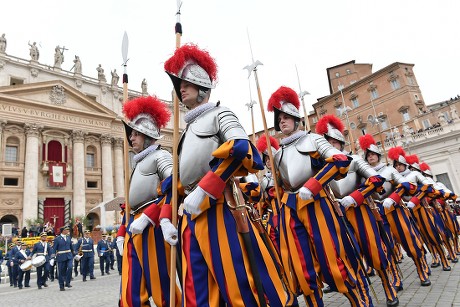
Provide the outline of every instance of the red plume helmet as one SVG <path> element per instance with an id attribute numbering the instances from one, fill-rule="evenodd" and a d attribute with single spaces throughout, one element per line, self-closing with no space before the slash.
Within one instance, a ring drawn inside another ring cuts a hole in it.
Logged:
<path id="1" fill-rule="evenodd" d="M 402 147 L 401 146 L 397 146 L 397 147 L 390 148 L 388 152 L 388 157 L 393 160 L 401 163 L 405 165 L 408 165 L 408 163 L 406 160 L 406 154 Z"/>
<path id="2" fill-rule="evenodd" d="M 424 162 L 422 162 L 421 164 L 420 162 L 420 167 L 421 171 L 426 172 L 424 171 L 430 170 L 430 168 L 428 164 Z"/>
<path id="3" fill-rule="evenodd" d="M 264 135 L 257 140 L 257 142 L 256 146 L 259 151 L 260 152 L 265 154 L 267 150 L 267 147 L 266 136 Z M 272 147 L 276 150 L 280 149 L 279 148 L 279 144 L 276 138 L 275 138 L 271 136 L 269 138 L 271 147 Z"/>
<path id="4" fill-rule="evenodd" d="M 160 129 L 164 128 L 170 119 L 171 113 L 167 105 L 155 96 L 149 96 L 145 97 L 139 97 L 126 102 L 123 106 L 123 112 L 128 120 L 125 124 L 126 131 L 128 139 L 133 129 L 155 139 L 160 139 Z"/>
<path id="5" fill-rule="evenodd" d="M 359 144 L 362 150 L 367 150 L 372 145 L 376 145 L 376 142 L 374 138 L 370 134 L 366 134 L 360 137 L 359 138 Z"/>
<path id="6" fill-rule="evenodd" d="M 344 126 L 341 120 L 337 117 L 333 115 L 329 114 L 324 116 L 318 121 L 315 129 L 317 134 L 321 134 L 322 135 L 328 132 L 328 124 L 332 126 L 334 128 L 338 130 L 343 134 L 344 128 Z"/>
<path id="7" fill-rule="evenodd" d="M 180 84 L 182 80 L 184 80 L 194 84 L 202 88 L 209 89 L 215 88 L 215 83 L 217 80 L 217 65 L 208 52 L 201 49 L 197 46 L 193 44 L 185 44 L 176 50 L 173 56 L 166 61 L 164 65 L 165 70 L 171 78 L 177 95 L 181 100 L 180 89 Z"/>
<path id="8" fill-rule="evenodd" d="M 412 164 L 420 162 L 419 161 L 419 160 L 417 156 L 418 155 L 412 154 L 414 155 L 409 155 L 405 157 L 407 162 L 412 165 Z"/>
<path id="9" fill-rule="evenodd" d="M 301 117 L 299 111 L 300 106 L 300 102 L 299 98 L 297 94 L 294 90 L 286 86 L 282 86 L 272 94 L 268 102 L 267 110 L 271 112 L 274 111 L 274 126 L 276 131 L 280 131 L 278 120 L 278 116 L 280 112 L 286 113 L 291 116 L 300 121 Z"/>

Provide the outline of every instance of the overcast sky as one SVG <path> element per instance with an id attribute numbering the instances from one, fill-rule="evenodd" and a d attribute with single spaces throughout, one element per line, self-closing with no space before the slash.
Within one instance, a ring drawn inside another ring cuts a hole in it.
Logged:
<path id="1" fill-rule="evenodd" d="M 192 42 L 209 51 L 219 65 L 219 82 L 210 99 L 214 101 L 218 100 L 235 111 L 248 133 L 252 133 L 250 113 L 245 105 L 252 99 L 259 102 L 253 76 L 249 79 L 244 67 L 252 62 L 247 33 L 249 30 L 254 58 L 265 64 L 258 69 L 261 92 L 265 108 L 271 94 L 283 84 L 299 91 L 295 66 L 297 66 L 302 90 L 307 90 L 311 95 L 305 97 L 308 111 L 317 99 L 329 94 L 326 68 L 350 61 L 373 64 L 374 72 L 394 62 L 415 63 L 414 72 L 426 103 L 431 104 L 445 100 L 460 94 L 459 74 L 460 70 L 459 18 L 460 1 L 450 0 L 427 1 L 423 0 L 386 1 L 344 0 L 313 1 L 299 0 L 183 0 L 181 20 L 183 28 L 182 43 Z M 5 1 L 1 2 L 0 35 L 5 32 L 8 43 L 6 53 L 30 60 L 28 41 L 40 44 L 40 63 L 53 65 L 54 48 L 58 45 L 67 47 L 63 69 L 70 70 L 75 54 L 81 57 L 84 75 L 97 78 L 96 67 L 101 64 L 110 83 L 110 70 L 116 69 L 121 77 L 122 71 L 121 42 L 125 30 L 129 35 L 129 60 L 128 64 L 129 88 L 140 91 L 141 80 L 146 77 L 149 93 L 170 100 L 171 83 L 163 68 L 164 61 L 173 53 L 175 46 L 174 26 L 177 1 L 173 0 L 130 0 L 28 1 Z M 254 107 L 256 130 L 263 129 L 259 104 Z M 267 116 L 268 126 L 274 125 L 271 112 Z M 249 83 L 253 91 L 250 95 Z"/>

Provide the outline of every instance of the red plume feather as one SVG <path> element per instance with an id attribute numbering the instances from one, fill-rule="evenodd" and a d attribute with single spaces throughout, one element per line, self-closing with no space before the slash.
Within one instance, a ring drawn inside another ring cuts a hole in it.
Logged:
<path id="1" fill-rule="evenodd" d="M 401 146 L 397 146 L 397 147 L 390 148 L 388 152 L 388 157 L 393 160 L 396 160 L 396 162 L 401 154 L 404 157 L 406 157 L 406 153 L 405 152 Z"/>
<path id="2" fill-rule="evenodd" d="M 188 61 L 194 62 L 203 68 L 208 74 L 212 82 L 216 81 L 217 75 L 217 66 L 214 60 L 207 51 L 200 49 L 197 45 L 191 44 L 185 44 L 176 50 L 173 56 L 166 61 L 164 65 L 165 70 L 170 73 L 177 76 L 181 70 Z"/>
<path id="3" fill-rule="evenodd" d="M 290 88 L 285 86 L 281 86 L 278 90 L 273 93 L 270 98 L 267 106 L 267 110 L 271 112 L 275 109 L 273 108 L 281 109 L 281 103 L 282 101 L 291 103 L 292 104 L 298 109 L 300 108 L 300 102 L 299 98 L 297 94 L 294 90 Z"/>
<path id="4" fill-rule="evenodd" d="M 422 162 L 421 164 L 420 162 L 420 166 L 419 164 L 421 170 L 424 171 L 430 170 L 430 168 L 428 164 L 424 162 Z"/>
<path id="5" fill-rule="evenodd" d="M 317 134 L 319 134 L 323 135 L 328 132 L 328 125 L 326 124 L 329 124 L 338 130 L 343 134 L 344 129 L 344 125 L 340 119 L 333 115 L 325 115 L 317 122 L 315 130 Z"/>
<path id="6" fill-rule="evenodd" d="M 376 145 L 376 142 L 374 138 L 370 134 L 366 134 L 360 137 L 359 138 L 359 143 L 362 150 L 367 150 L 372 144 Z"/>
<path id="7" fill-rule="evenodd" d="M 260 153 L 266 152 L 267 148 L 266 136 L 261 136 L 257 141 L 257 142 L 256 146 Z M 275 138 L 271 136 L 269 137 L 271 146 L 277 150 L 279 149 L 279 144 L 276 138 Z"/>
<path id="8" fill-rule="evenodd" d="M 419 162 L 419 160 L 417 155 L 415 154 L 411 155 L 409 155 L 405 157 L 406 160 L 408 164 L 420 163 Z"/>
<path id="9" fill-rule="evenodd" d="M 123 112 L 128 120 L 133 120 L 139 113 L 145 113 L 150 115 L 154 119 L 155 123 L 159 129 L 164 128 L 170 119 L 171 113 L 168 107 L 165 103 L 161 101 L 155 96 L 148 96 L 146 97 L 141 97 L 133 99 L 127 102 L 123 106 Z"/>

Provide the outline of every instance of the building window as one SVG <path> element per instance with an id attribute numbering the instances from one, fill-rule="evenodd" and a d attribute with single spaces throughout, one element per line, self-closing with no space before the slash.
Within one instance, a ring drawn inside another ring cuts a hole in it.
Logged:
<path id="1" fill-rule="evenodd" d="M 415 83 L 412 77 L 411 76 L 407 76 L 408 84 L 411 85 L 415 85 Z"/>
<path id="2" fill-rule="evenodd" d="M 92 153 L 87 153 L 86 156 L 86 167 L 89 168 L 94 168 L 95 166 L 95 155 Z"/>
<path id="3" fill-rule="evenodd" d="M 335 76 L 338 77 L 340 77 L 340 73 L 338 72 L 336 72 Z"/>
<path id="4" fill-rule="evenodd" d="M 379 120 L 381 124 L 381 129 L 382 131 L 388 129 L 388 124 L 386 118 L 383 118 L 379 119 Z"/>
<path id="5" fill-rule="evenodd" d="M 407 110 L 402 110 L 401 113 L 403 117 L 403 121 L 408 121 L 410 120 L 410 116 L 408 110 L 406 109 Z"/>
<path id="6" fill-rule="evenodd" d="M 337 106 L 335 109 L 336 111 L 336 115 L 340 117 L 342 114 L 342 107 L 341 106 Z"/>
<path id="7" fill-rule="evenodd" d="M 356 124 L 353 122 L 350 123 L 350 128 L 354 130 L 355 128 L 356 130 Z"/>
<path id="8" fill-rule="evenodd" d="M 346 73 L 349 74 L 351 74 L 351 70 L 350 69 L 346 69 Z"/>
<path id="9" fill-rule="evenodd" d="M 98 187 L 97 182 L 98 181 L 87 181 L 87 188 L 96 188 Z"/>
<path id="10" fill-rule="evenodd" d="M 13 77 L 11 77 L 10 80 L 10 85 L 17 85 L 24 84 L 24 79 L 17 78 Z"/>
<path id="11" fill-rule="evenodd" d="M 86 168 L 88 169 L 92 169 L 97 167 L 96 162 L 96 148 L 93 146 L 88 146 L 86 149 Z"/>
<path id="12" fill-rule="evenodd" d="M 400 88 L 400 84 L 398 80 L 396 79 L 394 79 L 390 81 L 391 85 L 393 90 L 396 90 Z"/>
<path id="13" fill-rule="evenodd" d="M 62 145 L 59 141 L 53 140 L 49 142 L 47 146 L 48 151 L 47 152 L 47 160 L 50 161 L 60 162 L 63 161 L 62 158 Z"/>
<path id="14" fill-rule="evenodd" d="M 18 178 L 4 178 L 4 182 L 3 185 L 6 186 L 18 186 Z"/>
<path id="15" fill-rule="evenodd" d="M 5 161 L 8 162 L 17 162 L 18 160 L 18 147 L 16 146 L 7 145 L 6 147 L 5 156 Z"/>
<path id="16" fill-rule="evenodd" d="M 312 121 L 315 125 L 318 121 L 318 118 L 315 116 L 312 117 Z"/>
<path id="17" fill-rule="evenodd" d="M 372 89 L 374 90 L 371 90 L 371 98 L 373 99 L 377 99 L 379 96 L 378 91 L 376 89 Z"/>
<path id="18" fill-rule="evenodd" d="M 352 104 L 353 106 L 353 108 L 355 108 L 359 107 L 359 102 L 357 97 L 355 97 L 351 99 Z"/>
<path id="19" fill-rule="evenodd" d="M 422 123 L 424 128 L 425 129 L 429 128 L 431 125 L 430 121 L 428 120 L 430 119 L 424 119 Z"/>
<path id="20" fill-rule="evenodd" d="M 447 173 L 436 174 L 436 180 L 443 183 L 448 189 L 452 191 L 453 189 L 451 182 Z"/>

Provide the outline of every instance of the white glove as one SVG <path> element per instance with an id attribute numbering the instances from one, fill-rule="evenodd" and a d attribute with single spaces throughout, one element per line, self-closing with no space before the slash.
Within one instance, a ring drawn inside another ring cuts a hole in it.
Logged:
<path id="1" fill-rule="evenodd" d="M 124 242 L 125 241 L 124 237 L 120 236 L 119 235 L 116 239 L 116 242 L 118 250 L 120 255 L 123 256 Z"/>
<path id="2" fill-rule="evenodd" d="M 416 206 L 412 201 L 408 201 L 407 203 L 407 207 L 411 209 L 415 207 Z"/>
<path id="3" fill-rule="evenodd" d="M 134 234 L 139 234 L 143 232 L 143 231 L 148 225 L 150 222 L 154 227 L 155 225 L 155 224 L 146 214 L 142 213 L 137 219 L 132 222 L 129 228 L 129 231 Z"/>
<path id="4" fill-rule="evenodd" d="M 350 196 L 345 196 L 340 202 L 343 207 L 347 208 L 351 206 L 356 207 L 357 205 L 357 204 L 354 198 Z"/>
<path id="5" fill-rule="evenodd" d="M 199 186 L 197 186 L 195 190 L 188 195 L 184 200 L 184 209 L 189 213 L 193 215 L 198 215 L 202 212 L 200 207 L 202 203 L 207 195 L 205 191 Z"/>
<path id="6" fill-rule="evenodd" d="M 395 203 L 395 201 L 394 200 L 390 198 L 386 198 L 383 202 L 383 207 L 388 209 L 392 207 Z"/>
<path id="7" fill-rule="evenodd" d="M 162 230 L 164 239 L 171 245 L 176 245 L 178 241 L 178 231 L 168 218 L 162 218 L 160 221 L 160 225 Z"/>
<path id="8" fill-rule="evenodd" d="M 308 188 L 305 187 L 301 187 L 299 191 L 299 197 L 303 200 L 307 200 L 312 199 L 314 195 L 313 194 Z"/>
<path id="9" fill-rule="evenodd" d="M 54 264 L 54 259 L 51 259 L 50 262 L 50 266 L 53 266 Z"/>

